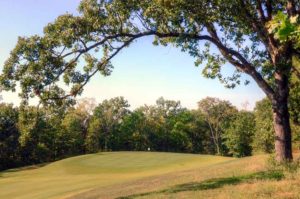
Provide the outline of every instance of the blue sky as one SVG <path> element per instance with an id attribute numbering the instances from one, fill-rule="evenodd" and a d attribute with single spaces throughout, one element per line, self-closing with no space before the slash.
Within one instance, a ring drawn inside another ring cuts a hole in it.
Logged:
<path id="1" fill-rule="evenodd" d="M 113 61 L 114 69 L 112 75 L 108 77 L 96 76 L 89 83 L 81 97 L 93 97 L 99 102 L 105 99 L 118 96 L 124 96 L 134 108 L 146 104 L 154 104 L 156 100 L 161 96 L 167 99 L 180 100 L 183 106 L 190 108 L 196 108 L 198 101 L 207 96 L 217 97 L 230 101 L 235 105 L 240 108 L 243 103 L 249 102 L 249 109 L 253 108 L 256 101 L 264 97 L 264 95 L 254 82 L 251 81 L 250 85 L 246 86 L 241 85 L 234 89 L 227 89 L 217 80 L 213 80 L 204 78 L 201 73 L 202 67 L 195 67 L 193 58 L 177 49 L 170 47 L 156 47 L 151 44 L 152 38 L 144 38 L 137 41 L 128 48 L 122 51 Z M 67 12 L 71 13 L 75 13 L 80 0 L 0 0 L 0 69 L 2 69 L 3 64 L 16 43 L 18 36 L 29 36 L 35 34 L 42 34 L 43 27 L 48 23 L 53 21 L 59 15 Z M 3 101 L 18 104 L 19 100 L 16 93 L 2 93 Z"/>

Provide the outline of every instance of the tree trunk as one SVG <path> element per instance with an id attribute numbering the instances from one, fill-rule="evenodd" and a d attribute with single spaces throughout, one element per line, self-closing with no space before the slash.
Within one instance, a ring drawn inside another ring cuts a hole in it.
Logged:
<path id="1" fill-rule="evenodd" d="M 279 108 L 277 108 L 273 109 L 273 122 L 275 133 L 275 146 L 276 160 L 279 162 L 290 161 L 293 159 L 292 154 L 291 133 L 291 131 L 289 119 L 289 114 L 287 106 L 287 103 Z"/>
<path id="2" fill-rule="evenodd" d="M 292 152 L 292 144 L 291 139 L 292 139 L 290 123 L 288 106 L 289 88 L 289 78 L 287 74 L 283 72 L 281 73 L 275 73 L 275 80 L 277 87 L 276 97 L 272 100 L 273 110 L 273 122 L 275 133 L 275 146 L 276 160 L 279 162 L 290 161 L 293 159 Z"/>

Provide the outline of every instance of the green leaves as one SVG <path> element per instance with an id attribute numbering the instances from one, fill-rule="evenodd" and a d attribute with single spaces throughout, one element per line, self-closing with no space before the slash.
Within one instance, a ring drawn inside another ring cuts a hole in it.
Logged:
<path id="1" fill-rule="evenodd" d="M 270 21 L 267 26 L 270 33 L 273 33 L 275 38 L 277 39 L 282 43 L 292 42 L 293 47 L 299 50 L 300 46 L 300 32 L 299 15 L 297 15 L 289 17 L 285 13 L 281 12 L 279 12 L 274 16 L 273 20 Z"/>
<path id="2" fill-rule="evenodd" d="M 113 68 L 111 61 L 118 53 L 137 39 L 146 36 L 155 36 L 154 45 L 166 46 L 170 44 L 180 49 L 196 59 L 195 64 L 197 66 L 204 64 L 203 75 L 209 78 L 216 78 L 228 88 L 233 88 L 241 83 L 240 77 L 242 72 L 252 76 L 256 75 L 261 77 L 254 77 L 260 83 L 267 84 L 273 80 L 274 67 L 270 67 L 272 61 L 264 40 L 258 30 L 265 31 L 263 35 L 268 34 L 257 17 L 257 9 L 253 4 L 242 1 L 219 0 L 207 1 L 164 0 L 146 1 L 129 0 L 125 1 L 121 0 L 110 1 L 106 0 L 82 0 L 79 6 L 79 15 L 66 14 L 59 16 L 56 20 L 45 27 L 43 36 L 34 36 L 27 38 L 21 38 L 5 64 L 0 80 L 1 86 L 5 89 L 14 91 L 18 82 L 21 88 L 21 96 L 25 102 L 37 96 L 45 105 L 54 100 L 61 100 L 60 105 L 63 100 L 70 100 L 82 93 L 84 87 L 95 74 L 100 73 L 105 76 L 111 74 Z M 280 2 L 271 3 L 279 11 L 268 24 L 269 31 L 282 43 L 291 41 L 296 49 L 300 47 L 300 37 L 297 16 L 288 18 Z M 229 76 L 221 67 L 232 65 L 237 69 Z"/>
<path id="3" fill-rule="evenodd" d="M 257 102 L 255 108 L 254 112 L 255 116 L 255 121 L 256 125 L 255 127 L 253 147 L 256 151 L 260 151 L 269 153 L 273 152 L 274 148 L 274 130 L 272 120 L 272 106 L 270 101 L 266 98 L 262 100 Z"/>
<path id="4" fill-rule="evenodd" d="M 273 20 L 271 20 L 268 24 L 268 29 L 270 33 L 274 33 L 275 38 L 281 41 L 282 42 L 286 42 L 291 35 L 293 34 L 296 29 L 295 23 L 297 23 L 297 15 L 296 17 L 288 18 L 288 16 L 282 12 L 278 12 L 277 15 L 274 16 Z"/>
<path id="5" fill-rule="evenodd" d="M 227 147 L 229 150 L 229 154 L 233 155 L 235 157 L 239 157 L 250 156 L 252 153 L 252 146 L 251 146 L 253 139 L 253 135 L 255 131 L 255 120 L 253 112 L 241 111 L 235 115 L 235 117 L 227 130 L 226 128 L 223 138 L 226 138 L 225 143 Z"/>
<path id="6" fill-rule="evenodd" d="M 218 99 L 218 98 L 207 97 L 198 102 L 198 110 L 202 115 L 204 117 L 207 124 L 209 126 L 211 138 L 213 141 L 215 148 L 216 153 L 219 154 L 224 154 L 226 150 L 225 149 L 222 140 L 224 137 L 223 135 L 225 131 L 230 125 L 230 123 L 234 117 L 237 112 L 237 110 L 230 102 Z"/>

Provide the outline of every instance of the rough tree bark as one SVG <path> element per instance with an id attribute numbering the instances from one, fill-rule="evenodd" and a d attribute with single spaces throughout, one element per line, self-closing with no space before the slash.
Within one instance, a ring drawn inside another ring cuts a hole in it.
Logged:
<path id="1" fill-rule="evenodd" d="M 278 67 L 284 69 L 275 72 L 275 83 L 277 88 L 275 96 L 272 101 L 273 111 L 273 122 L 275 133 L 275 146 L 276 160 L 279 162 L 290 161 L 293 159 L 292 150 L 292 134 L 290 124 L 290 119 L 288 107 L 289 89 L 289 75 L 291 70 L 290 63 L 288 63 L 284 66 Z"/>
<path id="2" fill-rule="evenodd" d="M 292 153 L 291 132 L 289 117 L 288 106 L 287 108 L 287 103 L 280 103 L 274 107 L 273 108 L 273 121 L 275 133 L 275 144 L 276 160 L 279 162 L 287 161 L 291 161 L 293 158 Z"/>

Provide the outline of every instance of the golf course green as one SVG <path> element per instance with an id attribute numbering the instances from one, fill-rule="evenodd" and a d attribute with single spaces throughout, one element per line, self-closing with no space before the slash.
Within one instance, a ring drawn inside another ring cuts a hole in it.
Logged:
<path id="1" fill-rule="evenodd" d="M 31 167 L 5 171 L 0 173 L 0 198 L 25 198 L 29 199 L 62 198 L 70 197 L 92 190 L 103 187 L 117 185 L 144 178 L 154 176 L 158 176 L 166 174 L 199 168 L 206 168 L 216 164 L 232 160 L 233 158 L 205 155 L 170 153 L 146 152 L 105 152 L 95 154 L 85 155 L 69 158 L 55 162 L 42 166 Z"/>

